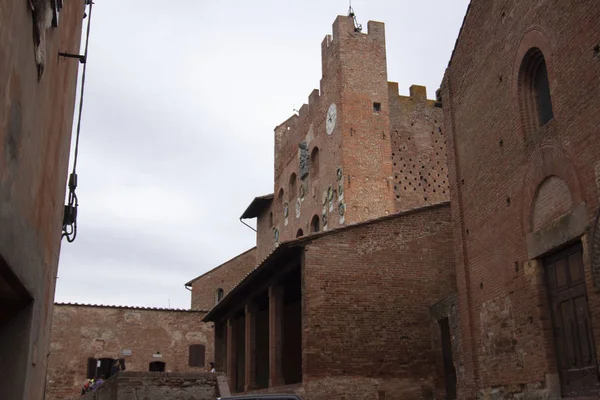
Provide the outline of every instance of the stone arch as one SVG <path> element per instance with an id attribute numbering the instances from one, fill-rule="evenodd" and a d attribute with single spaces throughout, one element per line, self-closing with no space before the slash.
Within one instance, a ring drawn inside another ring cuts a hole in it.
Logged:
<path id="1" fill-rule="evenodd" d="M 312 233 L 319 232 L 320 230 L 320 220 L 318 215 L 314 215 L 311 220 L 310 225 L 310 232 Z"/>
<path id="2" fill-rule="evenodd" d="M 315 146 L 311 152 L 310 159 L 310 173 L 313 178 L 313 179 L 318 177 L 319 171 L 319 148 Z"/>
<path id="3" fill-rule="evenodd" d="M 556 88 L 552 78 L 554 76 L 553 63 L 553 50 L 548 39 L 548 36 L 541 27 L 535 26 L 525 31 L 517 49 L 513 66 L 512 83 L 512 91 L 514 99 L 520 99 L 520 89 L 524 89 L 523 79 L 526 75 L 522 74 L 522 68 L 531 67 L 539 64 L 540 59 L 538 55 L 543 55 L 543 59 L 546 67 L 547 78 L 554 92 Z M 515 115 L 522 117 L 522 109 L 524 106 L 521 101 L 514 101 Z M 524 128 L 530 125 L 522 123 L 520 125 L 524 137 L 528 133 Z"/>
<path id="4" fill-rule="evenodd" d="M 217 288 L 215 292 L 215 304 L 219 303 L 223 298 L 224 296 L 224 290 L 221 288 Z"/>
<path id="5" fill-rule="evenodd" d="M 292 173 L 290 176 L 289 180 L 288 193 L 288 199 L 290 202 L 296 197 L 297 193 L 297 178 L 296 173 Z"/>
<path id="6" fill-rule="evenodd" d="M 278 193 L 277 200 L 277 205 L 280 210 L 284 209 L 283 208 L 284 188 L 280 188 Z"/>
<path id="7" fill-rule="evenodd" d="M 545 218 L 543 213 L 551 210 L 542 211 L 544 206 L 542 202 L 547 192 L 556 191 L 559 195 L 567 196 L 565 190 L 569 192 L 571 209 L 583 201 L 582 187 L 579 177 L 570 157 L 566 154 L 560 146 L 550 143 L 546 143 L 533 152 L 529 160 L 523 184 L 522 222 L 522 228 L 524 235 L 534 231 L 534 211 L 538 206 L 535 227 L 541 223 L 545 223 L 544 219 L 550 218 L 557 213 L 563 211 L 566 199 L 557 200 L 551 207 L 555 207 L 557 211 L 554 213 L 550 212 Z"/>
<path id="8" fill-rule="evenodd" d="M 530 135 L 554 118 L 554 113 L 552 104 L 551 89 L 548 77 L 547 64 L 544 54 L 538 47 L 533 47 L 527 51 L 523 58 L 519 69 L 518 82 L 518 98 L 522 129 L 525 135 Z"/>
<path id="9" fill-rule="evenodd" d="M 531 225 L 533 231 L 537 231 L 545 225 L 555 219 L 569 212 L 573 207 L 573 199 L 569 188 L 565 182 L 558 176 L 552 175 L 543 180 L 539 185 L 534 196 L 532 204 L 530 227 Z"/>

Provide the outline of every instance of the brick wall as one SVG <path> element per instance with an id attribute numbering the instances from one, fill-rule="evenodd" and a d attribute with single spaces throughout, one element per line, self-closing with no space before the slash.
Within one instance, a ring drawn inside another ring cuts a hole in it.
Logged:
<path id="1" fill-rule="evenodd" d="M 545 200 L 554 199 L 558 214 L 564 213 L 569 195 L 573 207 L 585 202 L 584 208 L 590 223 L 599 206 L 593 167 L 600 159 L 599 125 L 600 60 L 596 49 L 600 42 L 600 12 L 595 1 L 566 2 L 560 1 L 511 0 L 492 4 L 482 0 L 474 0 L 468 13 L 452 59 L 445 76 L 442 93 L 445 128 L 448 139 L 449 169 L 457 271 L 466 388 L 460 398 L 495 395 L 509 398 L 522 392 L 545 391 L 556 393 L 557 363 L 544 272 L 539 259 L 530 259 L 526 236 L 541 227 L 537 217 L 532 219 L 533 204 L 543 182 L 556 175 L 564 184 L 543 187 L 539 205 L 545 220 L 557 217 L 553 210 L 545 210 Z M 532 129 L 519 103 L 521 93 L 519 74 L 524 55 L 532 48 L 540 48 L 546 60 L 554 118 L 543 127 Z M 600 349 L 600 299 L 591 284 L 593 280 L 588 249 L 589 234 L 582 237 L 588 297 L 597 353 Z"/>
<path id="2" fill-rule="evenodd" d="M 392 153 L 396 210 L 401 211 L 449 200 L 450 196 L 449 190 L 446 154 L 446 140 L 443 128 L 443 116 L 442 109 L 435 106 L 435 101 L 427 99 L 426 87 L 412 85 L 411 90 L 411 96 L 398 96 L 398 84 L 389 82 Z"/>
<path id="3" fill-rule="evenodd" d="M 84 1 L 66 1 L 60 15 L 58 27 L 47 27 L 42 23 L 46 20 L 42 5 L 50 8 L 50 1 L 34 1 L 37 12 L 33 13 L 27 1 L 2 1 L 0 16 L 0 227 L 0 255 L 33 300 L 9 322 L 0 328 L 0 391 L 2 398 L 40 400 L 43 394 L 52 315 L 52 310 L 60 247 L 63 210 L 79 61 L 72 59 L 59 59 L 58 51 L 79 52 Z M 4 279 L 5 271 L 0 266 L 0 317 L 9 306 L 5 300 L 11 296 L 5 292 Z M 38 22 L 44 37 L 38 49 L 34 44 L 33 14 Z M 36 54 L 46 54 L 43 73 L 39 79 Z"/>
<path id="4" fill-rule="evenodd" d="M 174 400 L 213 400 L 219 395 L 217 387 L 217 374 L 205 373 L 169 373 L 147 372 L 126 372 L 121 373 L 105 382 L 98 390 L 79 398 L 86 400 L 128 400 L 132 399 L 159 400 L 165 399 Z"/>
<path id="5" fill-rule="evenodd" d="M 216 299 L 216 289 L 222 288 L 225 295 L 253 269 L 257 266 L 256 252 L 256 248 L 253 248 L 239 255 L 188 283 L 192 288 L 192 294 L 191 301 L 192 309 L 205 311 L 209 310 L 215 305 Z"/>
<path id="6" fill-rule="evenodd" d="M 449 204 L 445 203 L 371 223 L 361 225 L 318 238 L 306 245 L 303 268 L 304 325 L 303 334 L 303 385 L 309 399 L 325 399 L 344 395 L 346 399 L 372 399 L 385 398 L 412 399 L 431 398 L 439 381 L 437 374 L 443 371 L 434 343 L 441 334 L 431 326 L 436 320 L 429 308 L 449 296 L 455 289 Z"/>
<path id="7" fill-rule="evenodd" d="M 273 200 L 270 205 L 261 212 L 257 218 L 256 230 L 257 228 L 256 237 L 256 256 L 257 264 L 275 249 L 275 243 L 274 232 L 275 228 L 273 218 L 271 215 L 275 212 L 274 208 L 275 200 Z"/>
<path id="8" fill-rule="evenodd" d="M 257 243 L 260 260 L 273 250 L 277 235 L 279 243 L 311 232 L 311 220 L 317 215 L 321 231 L 390 214 L 397 211 L 448 200 L 449 196 L 441 110 L 433 106 L 434 102 L 426 100 L 426 88 L 415 86 L 411 87 L 412 97 L 399 96 L 397 84 L 387 83 L 387 73 L 384 23 L 368 21 L 368 32 L 355 32 L 352 17 L 338 16 L 333 25 L 333 35 L 326 36 L 322 44 L 322 77 L 319 90 L 314 90 L 297 114 L 275 128 L 274 199 L 270 210 L 266 210 L 258 219 Z M 331 136 L 326 133 L 326 118 L 329 107 L 334 103 L 337 109 L 337 122 Z M 312 153 L 318 148 L 318 172 L 313 167 Z M 308 158 L 309 167 L 302 171 L 301 164 L 303 156 Z M 296 177 L 294 187 L 289 186 L 292 175 Z M 269 222 L 269 212 L 273 212 L 273 224 Z"/>
<path id="9" fill-rule="evenodd" d="M 51 347 L 50 351 L 46 400 L 77 398 L 87 373 L 88 358 L 125 358 L 127 371 L 148 371 L 149 363 L 153 361 L 161 361 L 166 363 L 166 371 L 179 372 L 191 371 L 202 372 L 209 367 L 192 367 L 188 366 L 189 346 L 193 344 L 205 344 L 205 361 L 207 366 L 213 357 L 213 333 L 212 324 L 201 323 L 204 312 L 177 310 L 159 310 L 124 307 L 111 307 L 56 304 L 54 308 L 54 314 Z M 122 355 L 123 350 L 131 350 L 131 355 Z M 161 352 L 162 358 L 154 358 L 153 354 Z"/>

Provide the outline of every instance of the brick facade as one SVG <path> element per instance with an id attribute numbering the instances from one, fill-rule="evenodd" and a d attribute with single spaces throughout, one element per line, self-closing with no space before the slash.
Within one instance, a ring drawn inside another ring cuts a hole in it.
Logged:
<path id="1" fill-rule="evenodd" d="M 450 212 L 447 202 L 312 235 L 283 243 L 204 318 L 217 326 L 215 347 L 220 349 L 215 358 L 218 365 L 223 365 L 232 389 L 237 392 L 292 392 L 302 394 L 305 399 L 326 399 L 344 396 L 348 399 L 375 399 L 379 398 L 418 399 L 446 393 L 442 355 L 440 320 L 450 319 L 451 347 L 456 351 L 460 345 L 456 307 Z M 459 354 L 456 358 L 458 366 L 462 362 Z M 268 339 L 268 350 L 262 341 Z"/>
<path id="2" fill-rule="evenodd" d="M 439 327 L 429 308 L 453 293 L 455 286 L 449 204 L 445 203 L 327 235 L 316 239 L 305 246 L 303 269 L 303 382 L 308 399 L 344 398 L 349 399 L 414 399 L 431 398 L 437 389 L 444 389 L 438 376 L 444 371 L 435 344 L 440 341 Z"/>
<path id="3" fill-rule="evenodd" d="M 474 0 L 471 4 L 444 79 L 441 93 L 448 144 L 451 198 L 453 213 L 458 294 L 465 373 L 461 398 L 510 398 L 518 396 L 569 396 L 578 394 L 568 390 L 567 381 L 561 377 L 558 349 L 568 331 L 554 328 L 545 257 L 560 249 L 578 242 L 582 243 L 587 299 L 589 318 L 594 344 L 590 353 L 600 354 L 600 298 L 595 287 L 592 264 L 593 226 L 599 207 L 594 168 L 600 159 L 599 125 L 600 93 L 600 12 L 596 0 L 580 2 L 517 0 L 490 3 L 482 0 Z M 553 117 L 546 122 L 542 111 L 548 107 L 540 101 L 549 97 L 541 93 L 544 81 L 535 81 L 547 74 Z M 588 319 L 587 312 L 581 311 L 577 318 L 585 324 Z M 598 376 L 597 366 L 594 362 L 587 376 Z M 532 68 L 540 68 L 542 59 L 546 65 L 532 76 Z M 565 365 L 574 360 L 565 358 Z"/>
<path id="4" fill-rule="evenodd" d="M 367 33 L 355 32 L 353 18 L 339 16 L 333 24 L 333 35 L 327 35 L 321 44 L 322 60 L 322 77 L 319 90 L 314 90 L 298 113 L 275 128 L 274 184 L 273 201 L 252 217 L 257 217 L 257 243 L 258 259 L 262 260 L 275 248 L 276 241 L 281 242 L 311 233 L 314 229 L 311 223 L 316 216 L 319 222 L 319 230 L 331 229 L 391 214 L 400 211 L 449 200 L 444 136 L 441 128 L 442 118 L 441 109 L 434 107 L 435 101 L 427 100 L 425 87 L 412 86 L 410 97 L 398 96 L 398 85 L 387 81 L 384 23 L 369 21 Z M 337 121 L 330 135 L 327 131 L 326 120 L 333 103 L 337 111 Z"/>
<path id="5" fill-rule="evenodd" d="M 126 365 L 126 371 L 148 372 L 150 362 L 161 361 L 166 363 L 165 371 L 180 372 L 205 372 L 213 358 L 213 332 L 212 325 L 201 322 L 205 312 L 195 311 L 125 307 L 55 304 L 52 337 L 49 359 L 49 369 L 46 400 L 79 398 L 81 387 L 86 377 L 89 358 L 124 358 Z M 201 344 L 205 346 L 205 367 L 189 367 L 189 345 Z M 132 355 L 123 355 L 123 350 L 130 350 Z M 162 354 L 160 358 L 153 357 L 158 352 Z"/>
<path id="6" fill-rule="evenodd" d="M 427 92 L 425 87 L 413 85 L 410 89 L 410 96 L 398 96 L 398 84 L 390 82 L 389 87 L 392 149 L 392 154 L 396 210 L 401 211 L 446 201 L 450 199 L 446 154 L 446 139 L 444 135 L 442 109 L 436 106 L 436 102 L 432 100 L 427 100 Z"/>
<path id="7" fill-rule="evenodd" d="M 191 308 L 194 310 L 201 310 L 205 311 L 209 310 L 216 304 L 217 292 L 221 288 L 224 296 L 251 271 L 257 266 L 256 247 L 254 247 L 187 283 L 186 286 L 191 286 Z"/>
<path id="8" fill-rule="evenodd" d="M 65 59 L 58 56 L 59 51 L 79 53 L 84 9 L 84 1 L 65 1 L 56 26 L 52 24 L 54 14 L 49 0 L 1 1 L 0 9 L 0 301 L 0 398 L 38 400 L 43 398 L 55 286 L 61 241 L 61 232 L 79 62 L 74 59 Z"/>
<path id="9" fill-rule="evenodd" d="M 323 77 L 320 90 L 312 93 L 307 106 L 275 130 L 275 182 L 273 200 L 258 211 L 258 265 L 204 319 L 217 322 L 219 356 L 236 391 L 291 390 L 311 399 L 443 398 L 451 395 L 453 375 L 458 399 L 598 397 L 598 357 L 600 353 L 600 142 L 597 138 L 600 124 L 600 12 L 595 1 L 565 2 L 560 0 L 491 2 L 472 0 L 436 101 L 427 100 L 425 88 L 413 85 L 410 96 L 399 96 L 397 85 L 386 81 L 384 25 L 369 22 L 369 35 L 356 32 L 349 17 L 339 17 L 323 43 Z M 299 361 L 283 344 L 298 339 L 297 330 L 301 331 L 302 363 L 301 385 L 284 366 Z M 329 135 L 323 116 L 332 102 L 337 103 L 338 123 Z M 327 217 L 327 232 L 309 235 L 313 216 Z M 311 174 L 313 148 L 319 147 L 318 173 Z M 296 292 L 286 303 L 284 294 L 297 289 L 301 285 L 301 308 L 296 303 Z M 297 218 L 293 202 L 296 190 L 304 194 Z M 343 218 L 334 211 L 342 202 Z M 300 228 L 306 237 L 295 239 Z M 268 344 L 256 339 L 268 335 Z"/>

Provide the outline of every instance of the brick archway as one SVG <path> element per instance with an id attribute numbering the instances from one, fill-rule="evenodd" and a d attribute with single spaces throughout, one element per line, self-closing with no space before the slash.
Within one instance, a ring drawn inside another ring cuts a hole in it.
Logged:
<path id="1" fill-rule="evenodd" d="M 545 143 L 532 153 L 529 160 L 523 184 L 523 190 L 521 210 L 521 219 L 522 231 L 524 235 L 533 231 L 533 214 L 536 195 L 542 183 L 552 176 L 557 177 L 565 183 L 571 195 L 573 205 L 579 204 L 583 201 L 581 180 L 569 156 L 564 151 L 561 147 L 553 143 Z"/>
<path id="2" fill-rule="evenodd" d="M 553 50 L 548 39 L 548 36 L 541 27 L 535 26 L 525 31 L 516 52 L 513 66 L 511 90 L 513 99 L 514 115 L 520 117 L 521 113 L 519 101 L 519 84 L 520 72 L 524 58 L 531 49 L 537 48 L 543 55 L 547 69 L 548 80 L 553 84 L 554 69 L 553 68 Z M 519 129 L 523 137 L 525 137 L 525 132 L 521 123 Z"/>

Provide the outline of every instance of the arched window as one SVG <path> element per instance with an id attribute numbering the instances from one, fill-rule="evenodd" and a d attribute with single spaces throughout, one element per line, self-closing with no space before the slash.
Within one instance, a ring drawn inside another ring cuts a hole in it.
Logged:
<path id="1" fill-rule="evenodd" d="M 215 296 L 215 304 L 219 303 L 223 298 L 224 296 L 224 291 L 222 288 L 218 288 L 216 291 Z"/>
<path id="2" fill-rule="evenodd" d="M 296 236 L 296 238 L 298 238 L 302 236 L 303 236 L 303 231 L 302 229 L 298 229 Z"/>
<path id="3" fill-rule="evenodd" d="M 279 189 L 277 200 L 277 204 L 280 211 L 283 210 L 283 205 L 284 189 L 282 188 Z"/>
<path id="4" fill-rule="evenodd" d="M 296 197 L 297 193 L 296 182 L 297 184 L 296 174 L 292 173 L 289 180 L 289 201 L 292 202 L 292 200 Z"/>
<path id="5" fill-rule="evenodd" d="M 318 176 L 319 170 L 319 151 L 318 147 L 314 147 L 311 153 L 310 160 L 310 174 L 314 177 Z"/>
<path id="6" fill-rule="evenodd" d="M 531 133 L 547 123 L 554 117 L 553 112 L 547 68 L 544 56 L 539 48 L 532 48 L 526 53 L 520 66 L 518 83 L 519 103 L 523 127 L 526 133 Z"/>
<path id="7" fill-rule="evenodd" d="M 320 230 L 320 221 L 318 216 L 316 215 L 315 214 L 311 220 L 310 226 L 311 232 L 319 232 Z"/>

